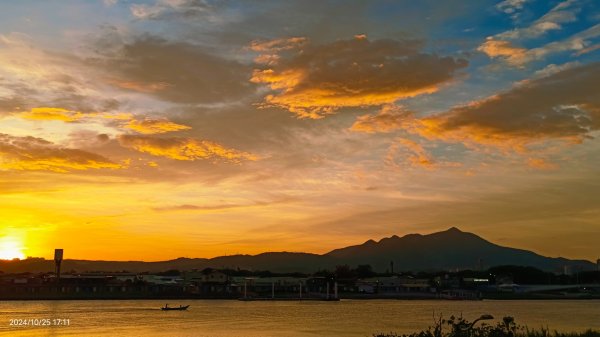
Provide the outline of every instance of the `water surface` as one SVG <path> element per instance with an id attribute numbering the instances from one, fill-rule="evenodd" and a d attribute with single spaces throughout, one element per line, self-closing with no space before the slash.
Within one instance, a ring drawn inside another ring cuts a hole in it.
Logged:
<path id="1" fill-rule="evenodd" d="M 243 302 L 232 300 L 169 300 L 169 305 L 190 304 L 190 310 L 183 312 L 174 311 L 164 312 L 158 309 L 168 301 L 144 300 L 114 301 L 9 301 L 0 303 L 0 335 L 21 336 L 192 336 L 306 337 L 325 336 L 337 337 L 370 336 L 376 332 L 389 332 L 408 333 L 427 328 L 433 321 L 433 315 L 462 315 L 471 320 L 483 314 L 491 314 L 498 319 L 508 315 L 514 316 L 518 323 L 534 328 L 545 327 L 562 331 L 581 331 L 591 328 L 600 330 L 600 300 L 522 301 L 418 301 L 388 300 L 344 300 L 336 302 Z M 70 326 L 23 326 L 19 327 L 9 326 L 9 319 L 69 319 Z"/>

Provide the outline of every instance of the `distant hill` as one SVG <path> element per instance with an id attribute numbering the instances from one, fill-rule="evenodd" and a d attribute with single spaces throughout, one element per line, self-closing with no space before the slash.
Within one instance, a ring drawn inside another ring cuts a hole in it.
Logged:
<path id="1" fill-rule="evenodd" d="M 360 245 L 337 249 L 324 255 L 340 262 L 352 261 L 356 264 L 371 264 L 375 270 L 385 270 L 389 268 L 390 260 L 394 262 L 395 270 L 436 270 L 477 269 L 480 263 L 486 268 L 499 265 L 514 265 L 531 266 L 548 271 L 561 270 L 566 265 L 583 270 L 593 269 L 595 265 L 588 261 L 545 257 L 530 251 L 500 246 L 492 243 L 472 233 L 465 232 L 453 227 L 448 230 L 427 235 L 410 234 L 403 237 L 393 236 L 389 238 L 385 238 L 377 242 L 370 240 Z"/>
<path id="2" fill-rule="evenodd" d="M 500 246 L 492 243 L 472 233 L 464 232 L 454 227 L 447 230 L 427 235 L 411 234 L 402 237 L 394 236 L 382 239 L 378 242 L 370 240 L 362 244 L 338 249 L 322 255 L 305 253 L 273 252 L 254 255 L 241 255 L 223 256 L 210 259 L 198 258 L 179 258 L 174 260 L 154 262 L 130 261 L 109 261 L 67 260 L 63 261 L 62 270 L 66 272 L 73 270 L 80 272 L 96 271 L 158 272 L 173 269 L 183 270 L 202 269 L 207 267 L 258 270 L 269 270 L 275 272 L 313 272 L 323 269 L 333 269 L 337 265 L 347 264 L 353 267 L 362 264 L 370 264 L 375 271 L 384 272 L 390 268 L 390 262 L 393 261 L 395 271 L 426 271 L 476 269 L 481 263 L 485 268 L 500 265 L 515 265 L 530 266 L 549 271 L 560 271 L 565 266 L 569 266 L 574 270 L 592 270 L 596 265 L 587 260 L 571 260 L 564 258 L 555 258 L 545 257 L 530 251 Z M 28 259 L 19 261 L 0 261 L 0 271 L 7 273 L 18 272 L 49 272 L 54 270 L 54 261 L 41 259 Z"/>

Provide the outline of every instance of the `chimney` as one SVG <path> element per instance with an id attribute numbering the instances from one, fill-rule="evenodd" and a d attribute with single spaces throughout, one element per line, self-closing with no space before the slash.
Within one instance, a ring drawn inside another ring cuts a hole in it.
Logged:
<path id="1" fill-rule="evenodd" d="M 55 265 L 55 272 L 57 279 L 57 281 L 60 281 L 60 277 L 61 263 L 63 259 L 63 249 L 55 249 L 54 257 Z"/>

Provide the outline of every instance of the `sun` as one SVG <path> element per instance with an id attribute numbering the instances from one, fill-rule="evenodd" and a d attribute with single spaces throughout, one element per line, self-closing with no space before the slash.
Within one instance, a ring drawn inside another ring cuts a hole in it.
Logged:
<path id="1" fill-rule="evenodd" d="M 16 238 L 12 237 L 0 237 L 0 260 L 11 260 L 16 258 L 21 259 L 25 258 L 23 251 L 23 246 L 21 241 Z"/>

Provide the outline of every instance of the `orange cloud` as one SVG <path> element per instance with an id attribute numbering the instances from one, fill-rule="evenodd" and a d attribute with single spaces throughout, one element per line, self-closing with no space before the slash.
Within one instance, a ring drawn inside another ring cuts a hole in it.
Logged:
<path id="1" fill-rule="evenodd" d="M 5 134 L 0 134 L 0 170 L 50 171 L 64 173 L 76 170 L 101 169 L 117 169 L 124 168 L 125 166 L 111 161 L 105 157 L 85 151 L 76 149 L 63 148 L 56 145 L 43 139 L 32 137 L 16 137 Z"/>
<path id="2" fill-rule="evenodd" d="M 155 156 L 164 157 L 177 160 L 188 161 L 192 161 L 202 159 L 209 159 L 220 158 L 235 162 L 240 162 L 244 160 L 248 160 L 253 161 L 258 160 L 257 156 L 249 153 L 225 147 L 217 143 L 209 141 L 190 138 L 155 138 L 144 136 L 122 135 L 118 139 L 122 146 Z"/>
<path id="3" fill-rule="evenodd" d="M 506 151 L 526 152 L 526 146 L 531 143 L 541 139 L 511 135 L 498 131 L 495 127 L 478 124 L 466 125 L 458 127 L 451 127 L 449 123 L 452 116 L 442 114 L 417 120 L 407 129 L 410 133 L 417 134 L 429 140 L 440 140 L 446 142 L 457 143 L 461 143 L 472 149 L 478 149 L 482 146 L 491 146 Z"/>
<path id="4" fill-rule="evenodd" d="M 124 127 L 130 129 L 143 134 L 155 134 L 171 132 L 191 129 L 191 127 L 184 125 L 179 124 L 169 121 L 165 119 L 155 119 L 147 118 L 141 121 L 134 119 L 130 120 Z"/>
<path id="5" fill-rule="evenodd" d="M 277 90 L 281 89 L 286 90 L 292 88 L 296 86 L 303 80 L 306 75 L 303 71 L 299 70 L 290 70 L 284 71 L 280 73 L 276 73 L 273 69 L 268 69 L 264 70 L 254 70 L 253 75 L 250 81 L 257 83 L 265 83 L 269 85 L 271 89 Z M 274 97 L 271 94 L 270 97 Z"/>
<path id="6" fill-rule="evenodd" d="M 477 48 L 477 50 L 483 52 L 491 58 L 500 58 L 505 60 L 509 64 L 515 66 L 521 66 L 527 62 L 528 58 L 527 49 L 513 46 L 509 41 L 500 40 L 496 40 L 492 38 L 488 38 L 482 45 Z"/>
<path id="7" fill-rule="evenodd" d="M 283 108 L 295 114 L 300 118 L 319 119 L 341 108 L 375 106 L 393 103 L 398 100 L 436 92 L 442 84 L 451 80 L 455 72 L 468 64 L 465 60 L 439 56 L 421 52 L 421 42 L 412 40 L 368 40 L 366 36 L 360 35 L 353 39 L 336 41 L 332 43 L 321 45 L 310 45 L 306 39 L 283 39 L 251 44 L 250 49 L 263 53 L 257 59 L 263 68 L 254 70 L 251 82 L 267 85 L 274 92 L 265 97 L 262 106 L 273 106 Z"/>
<path id="8" fill-rule="evenodd" d="M 68 109 L 55 107 L 36 107 L 28 111 L 16 113 L 16 115 L 24 119 L 37 120 L 54 120 L 68 122 L 73 122 L 80 121 L 87 118 L 97 118 L 119 120 L 130 120 L 133 118 L 131 113 L 111 113 L 91 112 L 85 113 Z"/>
<path id="9" fill-rule="evenodd" d="M 39 107 L 37 108 L 33 108 L 29 111 L 23 112 L 19 114 L 19 116 L 26 119 L 35 120 L 57 120 L 67 122 L 75 122 L 86 116 L 78 111 L 74 111 L 62 108 L 48 107 Z"/>

